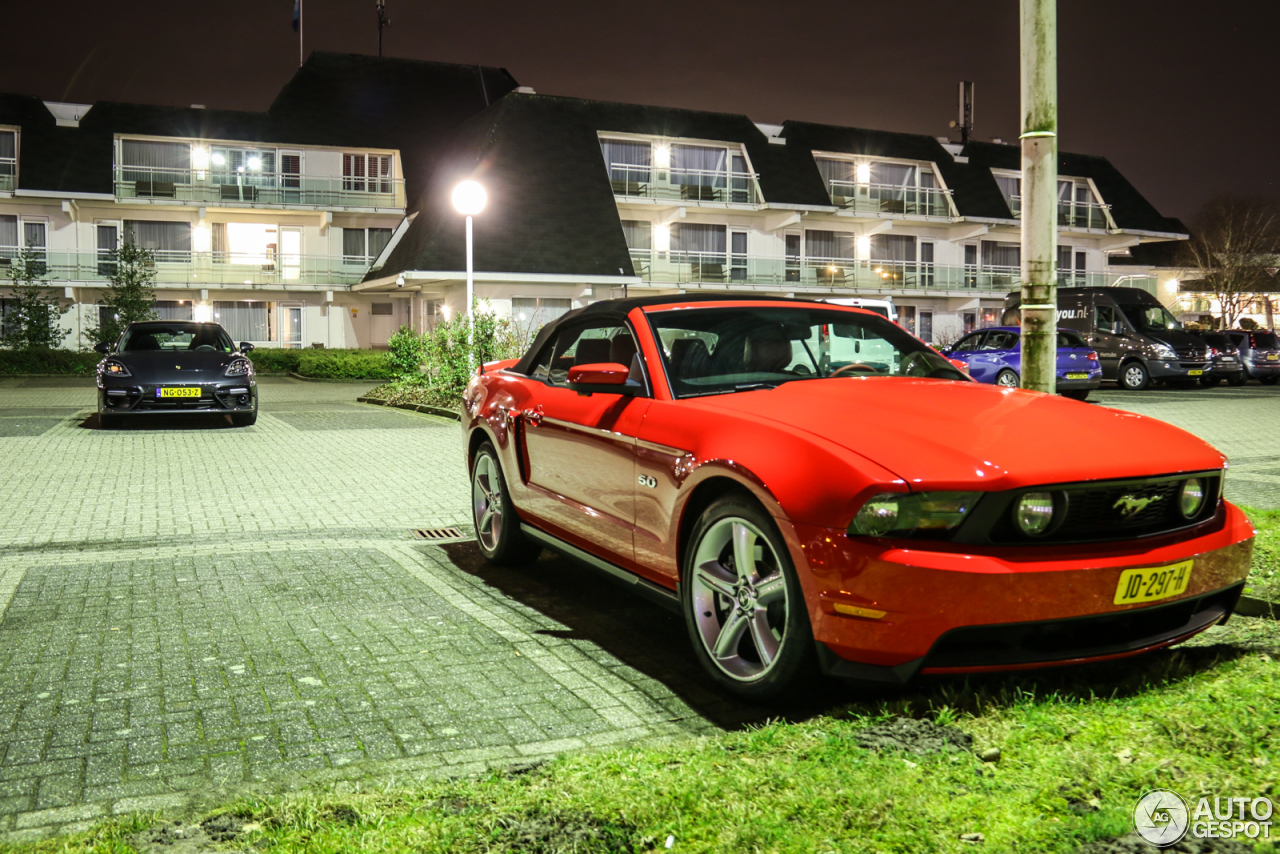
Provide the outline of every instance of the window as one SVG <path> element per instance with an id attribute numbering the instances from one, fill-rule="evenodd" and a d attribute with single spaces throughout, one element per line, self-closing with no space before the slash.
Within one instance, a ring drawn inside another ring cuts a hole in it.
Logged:
<path id="1" fill-rule="evenodd" d="M 652 225 L 648 222 L 642 221 L 622 220 L 622 227 L 627 245 L 630 250 L 639 250 L 646 253 L 651 249 L 652 239 Z"/>
<path id="2" fill-rule="evenodd" d="M 515 297 L 512 301 L 512 318 L 522 331 L 535 332 L 547 323 L 565 314 L 572 309 L 572 300 L 564 298 L 529 297 Z"/>
<path id="3" fill-rule="evenodd" d="M 273 188 L 277 185 L 276 168 L 276 150 L 246 148 L 214 147 L 211 152 L 211 175 L 214 183 L 228 187 L 268 187 Z M 255 193 L 241 193 L 242 198 L 251 201 L 257 198 Z M 231 193 L 223 193 L 224 197 L 230 197 Z"/>
<path id="4" fill-rule="evenodd" d="M 99 276 L 108 277 L 115 275 L 117 268 L 116 262 L 118 257 L 117 253 L 120 243 L 120 225 L 116 223 L 97 223 L 96 228 L 97 270 Z"/>
<path id="5" fill-rule="evenodd" d="M 342 228 L 343 250 L 343 263 L 367 266 L 377 259 L 390 240 L 393 230 L 381 228 Z"/>
<path id="6" fill-rule="evenodd" d="M 1013 175 L 992 174 L 1005 200 L 1010 206 L 1013 213 L 1016 217 L 1020 210 L 1021 188 L 1021 178 Z"/>
<path id="7" fill-rule="evenodd" d="M 919 330 L 918 335 L 921 340 L 927 343 L 932 342 L 933 322 L 933 310 L 922 310 L 918 312 L 919 326 Z"/>
<path id="8" fill-rule="evenodd" d="M 288 189 L 299 189 L 301 185 L 301 154 L 294 152 L 290 153 L 282 152 L 280 156 L 280 165 L 281 187 Z"/>
<path id="9" fill-rule="evenodd" d="M 815 230 L 805 230 L 805 256 L 810 259 L 835 259 L 851 261 L 855 259 L 854 245 L 856 244 L 852 233 Z"/>
<path id="10" fill-rule="evenodd" d="M 343 153 L 342 157 L 343 175 L 343 189 L 347 191 L 383 193 L 391 193 L 393 172 L 392 155 Z"/>
<path id="11" fill-rule="evenodd" d="M 920 284 L 924 287 L 931 287 L 935 284 L 934 270 L 933 265 L 935 260 L 934 256 L 935 244 L 932 242 L 922 242 L 919 245 L 921 266 L 920 277 Z M 970 329 L 975 328 L 971 326 Z"/>
<path id="12" fill-rule="evenodd" d="M 963 332 L 968 333 L 977 328 L 976 313 L 972 312 L 964 312 L 962 316 L 963 324 Z"/>
<path id="13" fill-rule="evenodd" d="M 171 300 L 157 300 L 154 307 L 158 320 L 175 321 L 193 321 L 193 306 L 192 301 L 188 300 L 175 301 Z"/>
<path id="14" fill-rule="evenodd" d="M 227 333 L 220 329 L 191 323 L 174 322 L 166 326 L 135 327 L 125 339 L 121 348 L 121 352 L 152 351 L 176 351 L 201 350 L 228 353 L 232 351 L 233 346 Z"/>
<path id="15" fill-rule="evenodd" d="M 785 234 L 785 280 L 789 282 L 800 282 L 801 254 L 801 236 L 797 234 Z"/>
<path id="16" fill-rule="evenodd" d="M 126 241 L 141 248 L 154 252 L 157 261 L 189 261 L 191 249 L 191 224 L 182 222 L 135 221 L 125 220 L 124 224 Z"/>
<path id="17" fill-rule="evenodd" d="M 10 259 L 18 254 L 18 219 L 16 215 L 0 215 L 0 259 Z"/>
<path id="18" fill-rule="evenodd" d="M 722 189 L 726 187 L 727 153 L 726 149 L 682 144 L 671 145 L 671 183 L 683 186 L 694 186 L 712 189 Z M 715 198 L 715 194 L 708 194 L 706 198 Z"/>
<path id="19" fill-rule="evenodd" d="M 912 236 L 885 234 L 879 234 L 871 236 L 870 257 L 873 273 L 881 278 L 885 284 L 901 283 L 914 284 L 916 276 L 916 238 Z"/>
<path id="20" fill-rule="evenodd" d="M 652 145 L 646 142 L 611 140 L 601 140 L 601 149 L 615 193 L 638 194 L 642 185 L 648 185 L 651 181 Z"/>
<path id="21" fill-rule="evenodd" d="M 16 132 L 0 130 L 0 190 L 10 190 L 14 187 L 17 169 L 16 150 Z"/>
<path id="22" fill-rule="evenodd" d="M 269 321 L 271 315 L 269 303 L 250 301 L 215 301 L 213 304 L 214 318 L 228 333 L 234 341 L 262 342 L 272 340 Z"/>
<path id="23" fill-rule="evenodd" d="M 981 263 L 984 270 L 997 269 L 1003 271 L 1020 271 L 1020 244 L 994 241 L 981 241 Z"/>
<path id="24" fill-rule="evenodd" d="M 616 321 L 602 320 L 592 324 L 560 329 L 554 337 L 546 343 L 531 367 L 530 376 L 553 385 L 567 385 L 568 373 L 571 367 L 584 364 L 618 363 L 630 366 L 637 352 L 634 338 L 629 327 Z"/>
<path id="25" fill-rule="evenodd" d="M 137 196 L 175 197 L 174 185 L 191 183 L 191 146 L 187 143 L 178 143 L 132 140 L 121 140 L 121 181 L 132 182 Z"/>
<path id="26" fill-rule="evenodd" d="M 371 315 L 376 316 L 392 316 L 394 313 L 394 304 L 390 302 L 384 303 L 378 303 L 376 302 L 371 304 Z"/>
<path id="27" fill-rule="evenodd" d="M 218 242 L 223 245 L 223 253 L 216 260 L 237 264 L 261 266 L 267 270 L 273 270 L 276 263 L 278 251 L 278 226 L 265 224 L 232 222 L 219 224 L 222 236 Z"/>

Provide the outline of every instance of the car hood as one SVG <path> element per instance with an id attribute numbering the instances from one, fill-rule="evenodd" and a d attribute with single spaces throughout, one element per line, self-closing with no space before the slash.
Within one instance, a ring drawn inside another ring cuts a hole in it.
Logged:
<path id="1" fill-rule="evenodd" d="M 1167 344 L 1177 350 L 1185 350 L 1189 349 L 1195 352 L 1206 353 L 1208 348 L 1203 339 L 1183 330 L 1154 330 L 1142 332 L 1146 336 L 1156 341 Z"/>
<path id="2" fill-rule="evenodd" d="M 218 352 L 180 350 L 176 351 L 138 351 L 112 354 L 110 358 L 125 365 L 132 375 L 133 382 L 148 384 L 192 382 L 205 382 L 222 379 L 226 368 L 238 355 Z"/>
<path id="3" fill-rule="evenodd" d="M 883 377 L 796 381 L 771 389 L 698 398 L 690 403 L 715 411 L 777 422 L 825 438 L 923 488 L 1000 490 L 1032 485 L 1143 476 L 1220 468 L 1226 459 L 1209 444 L 1187 432 L 1159 420 L 1032 391 L 945 380 Z"/>

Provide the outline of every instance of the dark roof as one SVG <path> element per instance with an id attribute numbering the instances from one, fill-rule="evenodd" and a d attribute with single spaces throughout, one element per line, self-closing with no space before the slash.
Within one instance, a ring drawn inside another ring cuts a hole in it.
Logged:
<path id="1" fill-rule="evenodd" d="M 76 128 L 59 127 L 38 97 L 0 95 L 0 123 L 21 125 L 23 138 L 19 176 L 21 189 L 112 193 L 112 141 L 116 134 L 191 137 L 282 144 L 392 148 L 400 150 L 410 199 L 417 195 L 460 124 L 516 88 L 517 82 L 504 69 L 314 51 L 265 113 L 200 109 L 105 102 L 95 103 Z"/>
<path id="2" fill-rule="evenodd" d="M 475 221 L 475 265 L 477 270 L 574 275 L 632 275 L 633 269 L 599 142 L 600 132 L 629 133 L 743 143 L 767 200 L 815 204 L 830 204 L 808 151 L 797 146 L 772 144 L 747 116 L 517 93 L 513 93 L 469 122 L 459 134 L 417 207 L 419 214 L 379 271 L 370 274 L 371 279 L 409 270 L 457 271 L 464 268 L 464 233 L 460 218 L 450 207 L 449 190 L 458 180 L 472 176 L 484 184 L 490 195 L 489 206 Z"/>

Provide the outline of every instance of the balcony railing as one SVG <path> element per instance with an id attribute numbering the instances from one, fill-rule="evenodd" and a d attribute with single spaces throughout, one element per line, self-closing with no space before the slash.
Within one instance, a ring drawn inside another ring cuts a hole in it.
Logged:
<path id="1" fill-rule="evenodd" d="M 1068 201 L 1059 200 L 1058 205 L 1058 227 L 1073 228 L 1104 229 L 1110 228 L 1106 212 L 1111 206 L 1094 202 Z M 1015 195 L 1007 199 L 1012 215 L 1016 218 L 1021 218 L 1021 197 Z"/>
<path id="2" fill-rule="evenodd" d="M 939 188 L 919 188 L 896 185 L 860 183 L 837 180 L 830 180 L 828 188 L 832 203 L 846 210 L 873 213 L 889 213 L 935 217 L 950 217 L 951 209 L 948 201 L 949 191 Z"/>
<path id="3" fill-rule="evenodd" d="M 656 284 L 685 285 L 705 284 L 784 287 L 791 286 L 829 287 L 869 290 L 913 289 L 1009 291 L 1020 287 L 1020 269 L 1015 267 L 950 266 L 930 263 L 859 260 L 836 258 L 791 258 L 710 253 L 659 252 L 652 250 L 631 250 L 635 273 L 644 281 Z M 1117 280 L 1116 274 L 1079 271 L 1064 272 L 1060 276 L 1060 282 L 1073 286 L 1109 286 Z"/>
<path id="4" fill-rule="evenodd" d="M 610 181 L 615 196 L 662 199 L 696 202 L 717 202 L 737 204 L 755 204 L 760 201 L 756 187 L 756 175 L 752 173 L 715 170 L 676 169 L 624 164 L 609 164 Z"/>
<path id="5" fill-rule="evenodd" d="M 360 282 L 373 259 L 345 256 L 278 255 L 274 257 L 248 253 L 226 253 L 175 251 L 155 251 L 156 287 L 176 286 L 197 287 L 213 284 L 234 285 L 275 285 L 312 284 L 349 285 Z M 49 282 L 104 282 L 116 273 L 118 266 L 116 253 L 108 251 L 69 253 L 41 251 L 36 256 L 37 271 Z M 4 277 L 18 250 L 0 248 L 0 280 Z"/>
<path id="6" fill-rule="evenodd" d="M 203 171 L 129 166 L 117 168 L 115 172 L 115 194 L 118 199 L 173 200 L 232 206 L 300 206 L 330 208 L 405 208 L 403 180 L 380 177 L 321 177 L 286 173 Z"/>

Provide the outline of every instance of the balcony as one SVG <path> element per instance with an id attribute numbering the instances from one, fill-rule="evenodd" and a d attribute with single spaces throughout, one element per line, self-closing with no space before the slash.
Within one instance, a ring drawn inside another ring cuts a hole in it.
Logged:
<path id="1" fill-rule="evenodd" d="M 236 207 L 285 207 L 374 209 L 402 211 L 406 206 L 403 180 L 378 177 L 334 177 L 262 172 L 243 173 L 129 166 L 115 169 L 115 194 L 118 200 L 174 201 Z"/>
<path id="2" fill-rule="evenodd" d="M 948 198 L 951 191 L 938 188 L 909 187 L 898 185 L 860 183 L 837 180 L 830 180 L 827 185 L 832 204 L 849 211 L 884 214 L 896 214 L 931 217 L 950 218 L 951 208 Z"/>
<path id="3" fill-rule="evenodd" d="M 1060 228 L 1073 229 L 1095 229 L 1106 230 L 1112 227 L 1108 219 L 1107 212 L 1111 206 L 1092 202 L 1058 200 L 1058 224 Z M 1016 195 L 1006 198 L 1014 218 L 1021 218 L 1021 197 Z"/>
<path id="4" fill-rule="evenodd" d="M 292 285 L 350 285 L 358 283 L 364 276 L 373 259 L 362 257 L 287 255 L 270 258 L 233 253 L 174 251 L 157 251 L 154 265 L 156 287 L 206 287 L 212 285 L 278 285 L 286 288 Z M 48 283 L 67 282 L 105 283 L 117 270 L 115 253 L 106 251 L 72 253 L 41 252 L 39 262 Z M 0 248 L 0 279 L 5 275 L 17 250 Z"/>
<path id="5" fill-rule="evenodd" d="M 718 170 L 675 169 L 614 163 L 609 165 L 610 181 L 614 196 L 692 202 L 711 202 L 752 205 L 760 202 L 755 173 Z"/>
<path id="6" fill-rule="evenodd" d="M 676 286 L 717 285 L 780 289 L 799 287 L 838 288 L 870 292 L 906 290 L 970 290 L 1004 293 L 1020 288 L 1020 269 L 1016 267 L 953 266 L 915 262 L 891 262 L 834 258 L 790 258 L 709 253 L 658 252 L 651 250 L 631 250 L 635 273 L 646 283 Z M 1110 286 L 1120 277 L 1113 274 L 1096 272 L 1073 271 L 1060 274 L 1059 281 L 1064 286 Z"/>
<path id="7" fill-rule="evenodd" d="M 16 180 L 17 163 L 15 158 L 0 158 L 0 192 L 11 192 L 15 188 Z"/>

